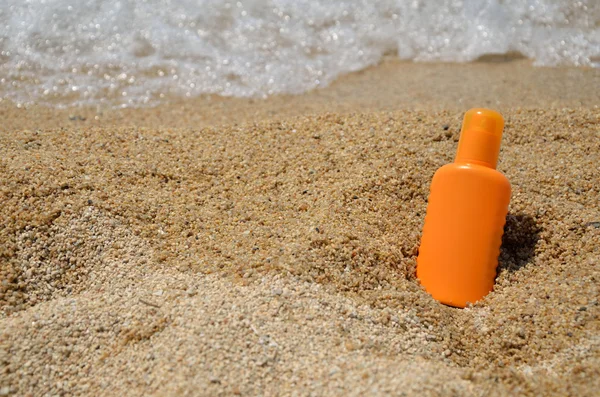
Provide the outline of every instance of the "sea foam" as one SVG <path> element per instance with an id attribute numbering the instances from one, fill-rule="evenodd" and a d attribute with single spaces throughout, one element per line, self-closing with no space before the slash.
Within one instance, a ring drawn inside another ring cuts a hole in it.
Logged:
<path id="1" fill-rule="evenodd" d="M 520 53 L 540 66 L 600 66 L 600 1 L 544 0 L 456 0 L 452 1 L 350 0 L 257 0 L 239 1 L 205 0 L 4 0 L 0 10 L 0 96 L 18 102 L 33 102 L 63 105 L 104 103 L 116 106 L 135 106 L 160 103 L 163 97 L 214 94 L 229 96 L 265 96 L 281 93 L 299 93 L 328 84 L 340 75 L 376 64 L 386 54 L 396 54 L 400 59 L 420 61 L 468 62 L 490 54 Z"/>

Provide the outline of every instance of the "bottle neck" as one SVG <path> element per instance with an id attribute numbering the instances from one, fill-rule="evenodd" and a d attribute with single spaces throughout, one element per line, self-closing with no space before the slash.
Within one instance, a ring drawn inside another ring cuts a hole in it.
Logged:
<path id="1" fill-rule="evenodd" d="M 454 163 L 469 163 L 484 166 L 489 168 L 496 169 L 497 162 L 499 154 L 501 139 L 501 135 L 496 134 L 480 129 L 470 129 L 462 131 L 458 146 L 457 152 Z"/>
<path id="2" fill-rule="evenodd" d="M 496 170 L 496 167 L 495 167 L 488 163 L 482 161 L 474 160 L 466 160 L 462 159 L 462 160 L 455 159 L 454 164 L 461 165 L 467 165 L 471 166 L 474 165 Z"/>

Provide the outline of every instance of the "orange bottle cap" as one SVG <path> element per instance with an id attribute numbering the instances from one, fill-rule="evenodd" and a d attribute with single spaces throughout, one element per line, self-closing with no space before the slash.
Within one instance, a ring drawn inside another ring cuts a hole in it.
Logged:
<path id="1" fill-rule="evenodd" d="M 476 108 L 468 111 L 464 117 L 455 162 L 458 163 L 473 163 L 489 167 L 495 169 L 497 164 L 501 144 L 502 134 L 504 123 L 503 117 L 497 112 L 492 110 L 480 108 Z"/>

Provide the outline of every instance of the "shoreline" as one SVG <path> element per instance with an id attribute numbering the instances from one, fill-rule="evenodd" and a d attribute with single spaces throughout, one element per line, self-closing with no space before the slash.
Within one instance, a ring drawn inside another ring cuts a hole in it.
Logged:
<path id="1" fill-rule="evenodd" d="M 331 112 L 345 114 L 359 111 L 364 113 L 405 109 L 410 110 L 437 110 L 464 111 L 472 107 L 488 107 L 501 111 L 519 108 L 592 108 L 600 106 L 600 93 L 594 88 L 600 86 L 600 69 L 563 67 L 559 68 L 534 67 L 529 60 L 518 59 L 503 62 L 441 63 L 413 63 L 387 57 L 379 64 L 360 71 L 341 76 L 329 86 L 298 95 L 277 95 L 266 99 L 222 97 L 211 95 L 194 98 L 172 98 L 154 107 L 116 109 L 91 107 L 74 107 L 62 109 L 34 105 L 19 107 L 8 101 L 0 101 L 0 116 L 3 120 L 5 129 L 36 128 L 37 123 L 47 127 L 98 126 L 154 126 L 192 128 L 248 122 L 267 119 L 273 120 Z"/>

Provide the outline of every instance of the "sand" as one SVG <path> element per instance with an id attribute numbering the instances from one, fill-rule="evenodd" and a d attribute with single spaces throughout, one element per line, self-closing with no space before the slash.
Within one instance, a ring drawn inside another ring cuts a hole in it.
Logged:
<path id="1" fill-rule="evenodd" d="M 4 102 L 1 108 L 4 127 L 0 135 L 0 395 L 524 395 L 595 395 L 600 385 L 599 261 L 600 257 L 600 122 L 599 71 L 588 69 L 539 69 L 524 62 L 416 65 L 388 60 L 378 67 L 345 77 L 328 88 L 296 97 L 276 97 L 265 100 L 202 98 L 138 110 L 20 108 Z M 494 293 L 463 311 L 439 304 L 421 289 L 415 277 L 415 263 L 430 180 L 437 167 L 453 160 L 462 113 L 474 104 L 501 109 L 507 121 L 499 169 L 511 180 L 513 192 Z"/>

